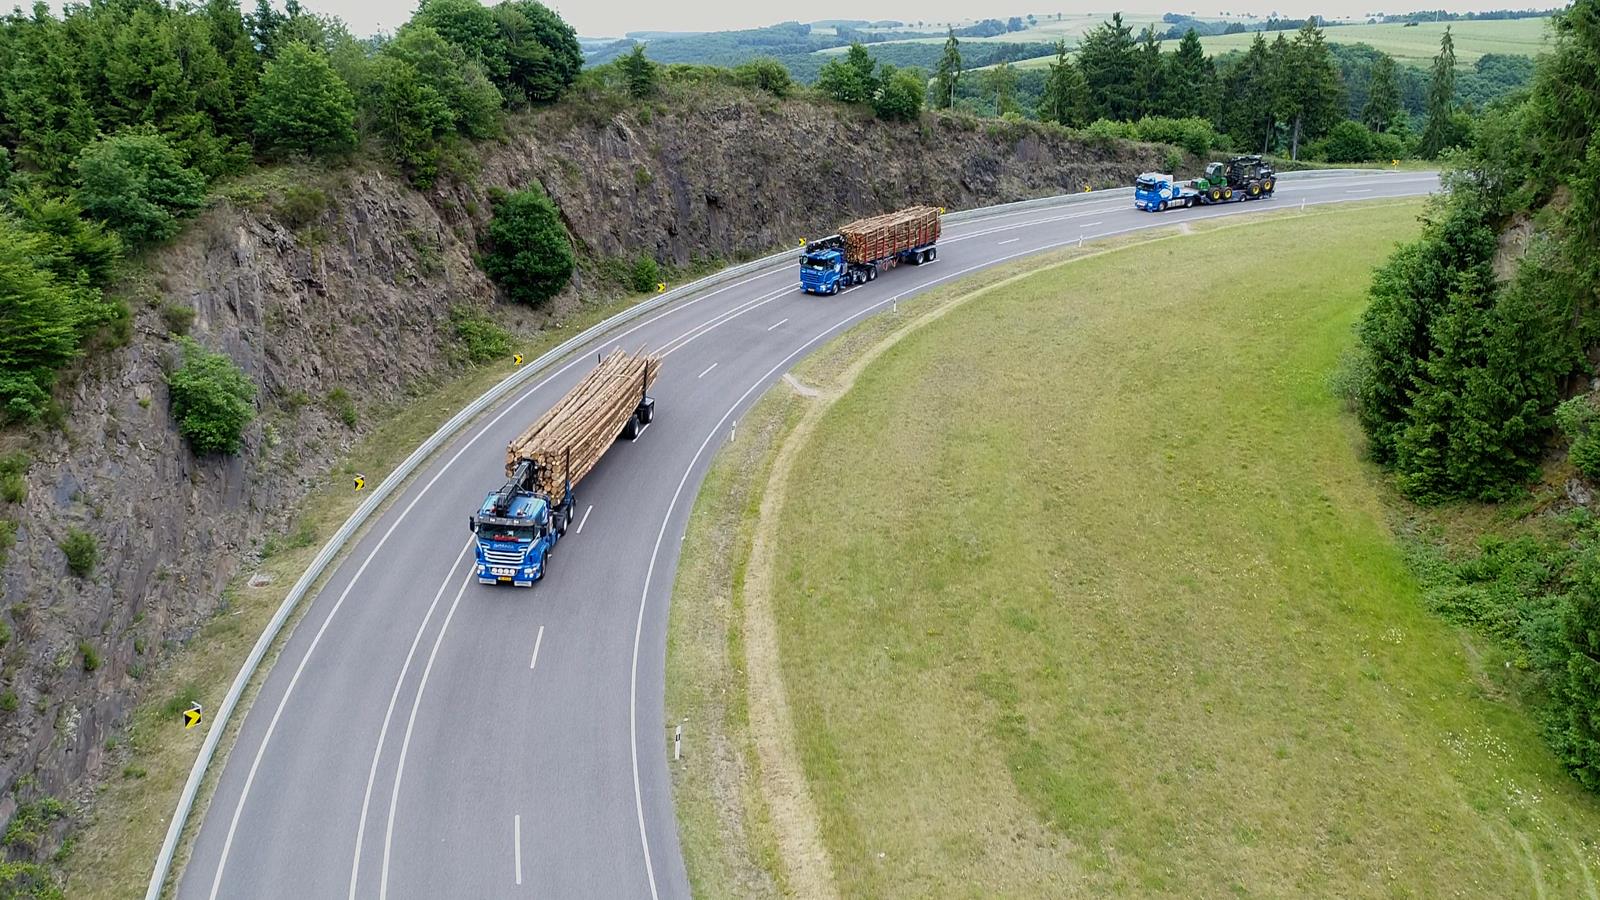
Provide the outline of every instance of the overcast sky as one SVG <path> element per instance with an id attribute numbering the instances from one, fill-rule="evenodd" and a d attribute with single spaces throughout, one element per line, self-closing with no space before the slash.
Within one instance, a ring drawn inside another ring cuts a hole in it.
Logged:
<path id="1" fill-rule="evenodd" d="M 1524 3 L 1507 0 L 1498 3 L 1442 2 L 1431 0 L 1392 6 L 1355 0 L 1330 0 L 1326 2 L 1246 0 L 1158 0 L 1134 0 L 1116 7 L 1099 4 L 1025 6 L 1026 0 L 1015 0 L 1019 5 L 1008 10 L 973 0 L 809 0 L 798 5 L 752 3 L 747 0 L 680 0 L 674 4 L 660 0 L 557 0 L 548 3 L 584 37 L 619 36 L 626 32 L 647 30 L 702 31 L 758 27 L 788 20 L 859 19 L 917 21 L 940 21 L 1060 12 L 1110 12 L 1114 7 L 1129 12 L 1161 13 L 1171 11 L 1213 15 L 1221 11 L 1265 15 L 1275 12 L 1285 17 L 1303 17 L 1311 13 L 1335 17 L 1365 16 L 1377 9 L 1397 13 L 1423 8 L 1459 11 L 1528 6 L 1539 8 L 1556 5 L 1552 0 Z M 301 0 L 306 7 L 343 18 L 357 35 L 391 30 L 408 20 L 417 0 Z"/>

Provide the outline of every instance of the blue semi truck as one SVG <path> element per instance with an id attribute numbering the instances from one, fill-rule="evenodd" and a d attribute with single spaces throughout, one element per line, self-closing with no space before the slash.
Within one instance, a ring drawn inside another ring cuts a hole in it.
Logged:
<path id="1" fill-rule="evenodd" d="M 879 273 L 900 263 L 923 264 L 937 259 L 937 243 L 941 227 L 942 209 L 924 206 L 910 208 L 886 215 L 859 220 L 841 228 L 839 233 L 808 243 L 800 258 L 800 288 L 807 294 L 835 294 L 852 286 L 875 280 Z"/>
<path id="2" fill-rule="evenodd" d="M 479 583 L 529 587 L 546 576 L 552 551 L 573 523 L 575 507 L 574 488 L 593 469 L 616 440 L 635 440 L 654 421 L 656 406 L 649 390 L 659 370 L 660 357 L 643 354 L 627 354 L 619 349 L 601 360 L 593 370 L 523 433 L 507 444 L 504 484 L 486 495 L 468 521 L 475 538 L 476 574 Z"/>
<path id="3" fill-rule="evenodd" d="M 1227 163 L 1211 162 L 1202 177 L 1183 182 L 1167 174 L 1150 172 L 1139 175 L 1134 184 L 1135 205 L 1137 209 L 1154 212 L 1197 205 L 1270 198 L 1275 190 L 1276 178 L 1274 169 L 1258 155 L 1233 157 Z"/>

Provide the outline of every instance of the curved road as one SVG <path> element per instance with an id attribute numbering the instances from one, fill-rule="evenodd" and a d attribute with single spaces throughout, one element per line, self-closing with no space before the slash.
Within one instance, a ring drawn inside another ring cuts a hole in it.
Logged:
<path id="1" fill-rule="evenodd" d="M 181 898 L 688 897 L 671 796 L 662 691 L 668 608 L 681 536 L 704 471 L 743 409 L 802 355 L 892 301 L 987 266 L 1062 245 L 1185 221 L 1319 203 L 1424 194 L 1438 187 L 1432 173 L 1339 173 L 1286 176 L 1273 200 L 1151 215 L 1134 211 L 1128 189 L 946 226 L 936 264 L 901 268 L 837 298 L 800 295 L 793 262 L 712 288 L 630 324 L 556 366 L 456 436 L 397 496 L 313 599 L 245 717 L 178 884 Z M 574 384 L 601 350 L 617 345 L 663 351 L 667 360 L 655 389 L 659 416 L 637 441 L 617 444 L 576 492 L 579 523 L 554 552 L 549 576 L 532 590 L 477 585 L 472 576 L 466 516 L 500 482 L 505 443 Z"/>

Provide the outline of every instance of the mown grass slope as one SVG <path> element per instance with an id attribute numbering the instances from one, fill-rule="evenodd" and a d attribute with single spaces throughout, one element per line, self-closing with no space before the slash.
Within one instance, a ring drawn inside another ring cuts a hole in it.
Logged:
<path id="1" fill-rule="evenodd" d="M 1390 204 L 1204 231 L 1044 271 L 951 312 L 891 348 L 822 419 L 795 461 L 776 529 L 772 603 L 798 747 L 842 896 L 1593 896 L 1600 865 L 1600 802 L 1564 775 L 1525 714 L 1475 679 L 1466 638 L 1424 610 L 1387 526 L 1376 475 L 1360 460 L 1357 432 L 1325 384 L 1361 307 L 1370 268 L 1415 229 L 1416 204 Z"/>

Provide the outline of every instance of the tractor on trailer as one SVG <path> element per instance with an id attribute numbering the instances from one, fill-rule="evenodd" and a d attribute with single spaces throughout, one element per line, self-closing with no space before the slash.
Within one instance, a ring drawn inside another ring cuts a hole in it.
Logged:
<path id="1" fill-rule="evenodd" d="M 530 587 L 547 573 L 551 551 L 572 523 L 575 507 L 574 486 L 593 469 L 617 438 L 634 439 L 654 420 L 655 400 L 648 392 L 659 370 L 659 357 L 615 351 L 506 448 L 506 483 L 488 494 L 468 522 L 475 535 L 476 573 L 479 583 Z"/>
<path id="2" fill-rule="evenodd" d="M 1233 157 L 1227 163 L 1213 162 L 1207 165 L 1204 176 L 1185 182 L 1161 173 L 1143 173 L 1135 181 L 1135 208 L 1152 212 L 1197 205 L 1267 198 L 1272 197 L 1276 184 L 1275 170 L 1258 155 Z"/>
<path id="3" fill-rule="evenodd" d="M 874 280 L 881 271 L 901 263 L 920 264 L 937 259 L 937 241 L 941 232 L 940 208 L 922 206 L 855 221 L 841 228 L 839 233 L 808 243 L 800 258 L 800 286 L 804 292 L 812 294 L 835 294 L 848 287 Z"/>

